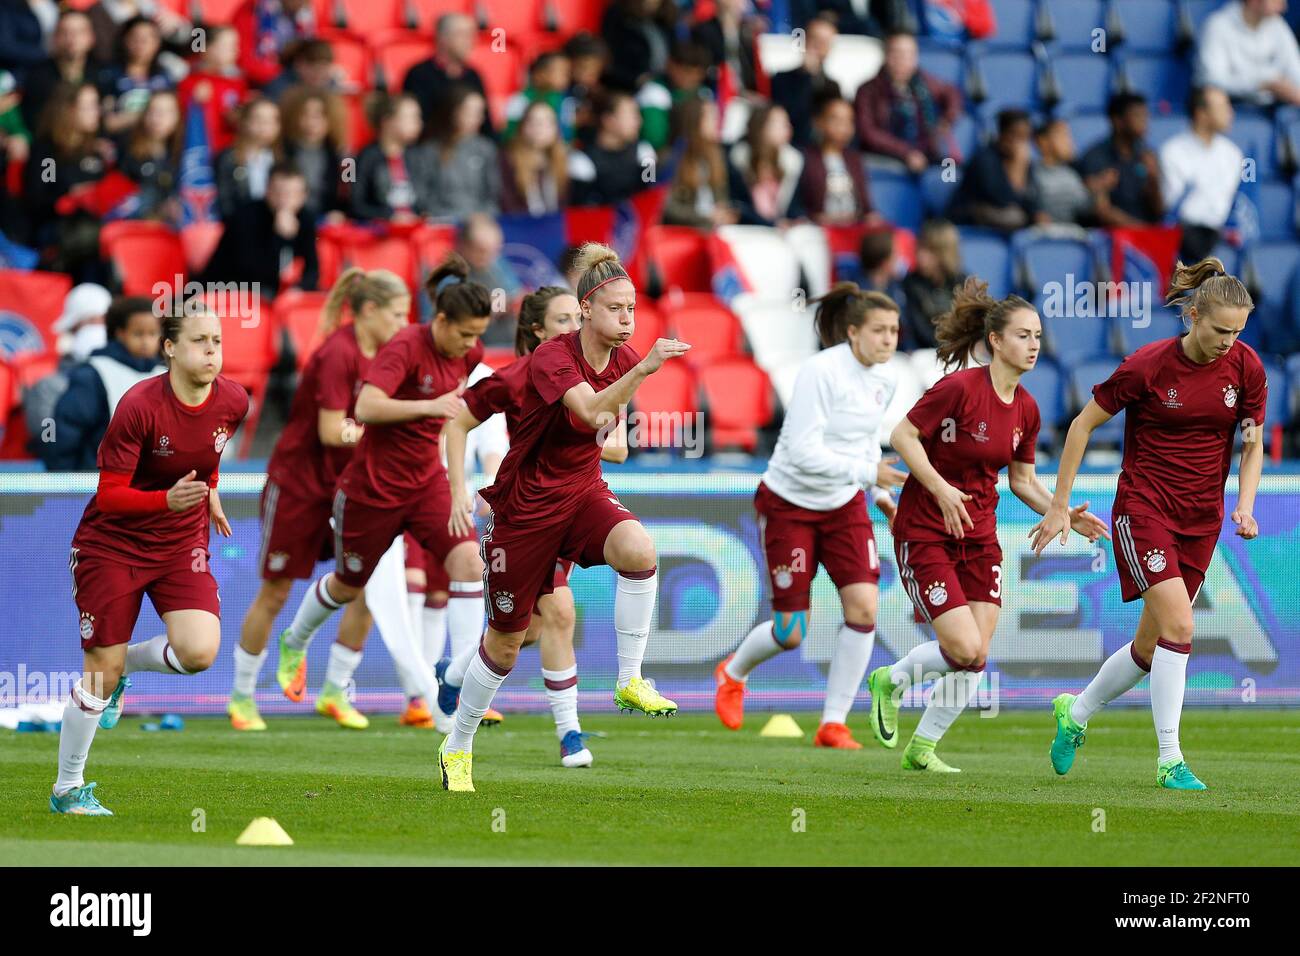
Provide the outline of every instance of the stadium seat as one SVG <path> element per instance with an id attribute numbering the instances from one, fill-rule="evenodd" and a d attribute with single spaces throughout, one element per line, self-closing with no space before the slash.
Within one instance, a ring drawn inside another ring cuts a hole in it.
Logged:
<path id="1" fill-rule="evenodd" d="M 405 78 L 411 67 L 431 57 L 435 49 L 433 41 L 425 37 L 405 33 L 391 35 L 375 46 L 374 55 L 377 67 L 382 74 L 387 90 L 392 93 L 400 92 Z"/>
<path id="2" fill-rule="evenodd" d="M 1060 367 L 1052 358 L 1040 356 L 1033 369 L 1021 378 L 1020 382 L 1035 400 L 1039 407 L 1041 421 L 1038 442 L 1039 447 L 1054 448 L 1061 430 L 1069 424 L 1064 391 L 1064 382 Z"/>
<path id="3" fill-rule="evenodd" d="M 975 61 L 983 97 L 980 101 L 980 110 L 983 115 L 992 116 L 1000 109 L 1012 107 L 1034 109 L 1038 107 L 1038 67 L 1033 57 L 1025 52 L 1002 52 L 986 54 Z"/>
<path id="4" fill-rule="evenodd" d="M 558 29 L 561 34 L 567 36 L 584 31 L 599 35 L 603 16 L 608 5 L 607 0 L 547 0 L 548 4 L 554 9 L 558 23 Z"/>
<path id="5" fill-rule="evenodd" d="M 1092 53 L 1073 53 L 1053 57 L 1050 61 L 1050 68 L 1053 72 L 1058 98 L 1057 108 L 1067 112 L 1084 111 L 1104 111 L 1111 92 L 1111 62 L 1109 58 Z"/>
<path id="6" fill-rule="evenodd" d="M 297 367 L 300 371 L 320 342 L 318 332 L 323 308 L 328 297 L 328 292 L 305 292 L 298 290 L 290 290 L 280 294 L 274 301 L 272 312 L 276 325 L 286 333 L 294 353 Z"/>
<path id="7" fill-rule="evenodd" d="M 947 177 L 953 181 L 945 180 L 945 168 L 933 166 L 922 172 L 920 179 L 920 187 L 924 212 L 927 217 L 938 217 L 945 213 L 959 184 L 956 177 Z"/>
<path id="8" fill-rule="evenodd" d="M 403 0 L 314 0 L 318 28 L 330 28 L 349 31 L 355 37 L 364 39 L 384 31 L 402 28 L 405 23 Z"/>
<path id="9" fill-rule="evenodd" d="M 692 227 L 658 225 L 649 227 L 645 236 L 650 264 L 657 276 L 658 287 L 662 294 L 671 289 L 706 292 L 712 290 L 712 279 L 706 234 Z"/>
<path id="10" fill-rule="evenodd" d="M 1051 316 L 1043 319 L 1044 335 L 1049 352 L 1064 364 L 1110 355 L 1111 350 L 1110 343 L 1111 336 L 1109 323 L 1104 316 L 1066 316 Z M 1037 300 L 1035 304 L 1042 314 L 1042 307 Z"/>
<path id="11" fill-rule="evenodd" d="M 1224 0 L 1178 0 L 1179 15 L 1187 17 L 1195 35 L 1198 35 L 1206 19 L 1214 12 L 1225 5 Z"/>
<path id="12" fill-rule="evenodd" d="M 1186 329 L 1177 309 L 1153 304 L 1149 324 L 1139 327 L 1135 318 L 1114 318 L 1112 322 L 1117 334 L 1117 339 L 1122 355 L 1129 355 L 1146 344 L 1181 335 Z"/>
<path id="13" fill-rule="evenodd" d="M 223 224 L 218 221 L 194 223 L 180 229 L 180 238 L 189 272 L 197 274 L 203 271 L 215 251 L 224 230 Z"/>
<path id="14" fill-rule="evenodd" d="M 1191 77 L 1189 66 L 1184 59 L 1167 54 L 1129 56 L 1120 61 L 1119 75 L 1126 90 L 1144 95 L 1148 100 L 1154 113 L 1164 114 L 1183 110 L 1190 90 Z"/>
<path id="15" fill-rule="evenodd" d="M 176 11 L 183 16 L 188 16 L 196 24 L 212 25 L 229 24 L 240 8 L 247 4 L 248 0 L 189 0 L 185 7 Z"/>
<path id="16" fill-rule="evenodd" d="M 265 302 L 250 316 L 237 320 L 228 317 L 222 323 L 223 374 L 245 387 L 250 392 L 250 408 L 243 426 L 238 455 L 242 458 L 246 458 L 252 445 L 265 401 L 269 373 L 277 360 L 276 335 L 277 324 L 274 320 L 272 303 Z M 221 315 L 221 304 L 209 298 L 209 305 Z"/>
<path id="17" fill-rule="evenodd" d="M 333 51 L 335 65 L 342 70 L 348 82 L 356 90 L 364 91 L 372 88 L 374 79 L 372 55 L 369 46 L 362 40 L 346 31 L 335 29 L 319 30 L 319 37 L 329 43 Z"/>
<path id="18" fill-rule="evenodd" d="M 1256 307 L 1248 321 L 1247 328 L 1255 324 L 1262 326 L 1262 336 L 1267 350 L 1284 353 L 1300 348 L 1300 337 L 1289 331 L 1296 326 L 1290 304 L 1297 266 L 1300 262 L 1300 244 L 1292 241 L 1264 241 L 1257 244 L 1251 250 L 1246 271 L 1257 288 Z"/>
<path id="19" fill-rule="evenodd" d="M 667 362 L 653 375 L 646 378 L 638 388 L 632 402 L 634 412 L 651 417 L 641 426 L 640 443 L 642 447 L 670 448 L 680 446 L 680 435 L 677 429 L 683 422 L 682 416 L 695 414 L 699 410 L 696 389 L 696 377 L 689 365 L 677 362 Z"/>
<path id="20" fill-rule="evenodd" d="M 894 395 L 882 418 L 881 425 L 881 435 L 888 436 L 907 414 L 925 392 L 926 388 L 908 356 L 903 353 L 895 353 L 888 363 L 896 377 L 897 383 Z"/>
<path id="21" fill-rule="evenodd" d="M 1285 365 L 1287 373 L 1288 387 L 1288 408 L 1290 416 L 1293 420 L 1300 412 L 1300 354 L 1290 355 Z"/>
<path id="22" fill-rule="evenodd" d="M 3 439 L 5 428 L 11 413 L 15 406 L 15 395 L 17 388 L 15 374 L 7 362 L 0 360 L 0 440 Z"/>
<path id="23" fill-rule="evenodd" d="M 1211 255 L 1219 259 L 1224 265 L 1226 273 L 1234 275 L 1240 274 L 1241 250 L 1221 240 L 1212 250 Z"/>
<path id="24" fill-rule="evenodd" d="M 931 348 L 913 350 L 909 356 L 912 367 L 917 379 L 923 390 L 927 390 L 944 376 L 945 372 L 943 367 L 937 356 L 937 351 Z"/>
<path id="25" fill-rule="evenodd" d="M 1258 207 L 1260 231 L 1259 239 L 1266 242 L 1277 241 L 1295 241 L 1297 233 L 1295 204 L 1292 187 L 1288 182 L 1265 182 L 1258 185 Z"/>
<path id="26" fill-rule="evenodd" d="M 186 268 L 185 252 L 179 236 L 163 223 L 139 220 L 119 220 L 102 225 L 100 236 L 101 254 L 110 261 L 119 281 L 123 295 L 150 295 L 156 282 L 164 282 L 174 287 L 178 282 L 183 285 Z"/>
<path id="27" fill-rule="evenodd" d="M 950 132 L 948 149 L 953 151 L 964 160 L 968 160 L 978 147 L 981 139 L 978 122 L 970 115 L 963 112 L 954 124 Z"/>
<path id="28" fill-rule="evenodd" d="M 365 113 L 366 94 L 354 93 L 342 95 L 345 108 L 346 131 L 345 136 L 350 154 L 354 155 L 374 139 L 375 134 Z"/>
<path id="29" fill-rule="evenodd" d="M 427 37 L 431 37 L 438 18 L 447 13 L 472 13 L 473 0 L 403 0 L 403 22 L 405 26 Z"/>
<path id="30" fill-rule="evenodd" d="M 1265 413 L 1266 429 L 1271 433 L 1275 433 L 1289 426 L 1293 413 L 1289 403 L 1288 375 L 1286 366 L 1271 357 L 1261 357 L 1268 383 L 1268 396 Z M 1270 435 L 1270 450 L 1274 437 Z"/>
<path id="31" fill-rule="evenodd" d="M 1120 364 L 1118 359 L 1095 359 L 1070 366 L 1069 384 L 1072 413 L 1076 413 L 1084 407 L 1092 397 L 1093 386 L 1107 380 Z M 1122 411 L 1093 432 L 1094 440 L 1099 444 L 1116 447 L 1122 443 L 1124 431 L 1124 419 L 1125 413 Z"/>
<path id="32" fill-rule="evenodd" d="M 56 354 L 57 338 L 52 326 L 62 313 L 64 301 L 73 284 L 68 274 L 39 271 L 0 270 L 0 358 L 11 362 L 21 355 Z"/>
<path id="33" fill-rule="evenodd" d="M 767 375 L 746 356 L 714 361 L 698 371 L 698 379 L 708 417 L 708 435 L 710 451 L 738 448 L 750 453 L 757 451 L 759 430 L 771 422 L 774 412 L 772 385 Z"/>
<path id="34" fill-rule="evenodd" d="M 416 285 L 422 288 L 428 275 L 438 267 L 455 247 L 456 241 L 456 228 L 449 224 L 425 224 L 413 231 L 409 237 L 414 251 L 416 274 Z"/>
<path id="35" fill-rule="evenodd" d="M 1021 242 L 1018 249 L 1017 280 L 1022 289 L 1032 296 L 1044 294 L 1044 285 L 1050 282 L 1067 283 L 1070 276 L 1076 285 L 1096 278 L 1095 258 L 1093 249 L 1087 242 L 1080 240 L 1053 238 L 1030 238 Z"/>
<path id="36" fill-rule="evenodd" d="M 776 230 L 761 226 L 731 225 L 719 228 L 715 234 L 724 242 L 751 286 L 751 291 L 763 298 L 783 300 L 788 306 L 799 281 L 798 261 L 784 237 Z"/>
<path id="37" fill-rule="evenodd" d="M 974 275 L 988 282 L 990 296 L 997 298 L 1005 297 L 1011 290 L 1011 258 L 1007 241 L 995 232 L 971 227 L 959 227 L 962 268 L 967 274 Z"/>
<path id="38" fill-rule="evenodd" d="M 772 377 L 783 403 L 788 402 L 788 393 L 782 391 L 785 383 L 781 375 L 781 369 L 795 367 L 819 350 L 812 322 L 813 314 L 811 310 L 797 311 L 792 308 L 791 300 L 787 295 L 773 299 L 748 294 L 735 297 L 731 304 L 732 309 L 740 321 L 756 362 Z"/>
<path id="39" fill-rule="evenodd" d="M 526 38 L 543 31 L 542 0 L 475 0 L 474 7 L 476 14 L 481 17 L 480 27 L 489 31 L 503 29 L 510 42 L 522 46 Z"/>
<path id="40" fill-rule="evenodd" d="M 996 22 L 996 32 L 984 41 L 989 49 L 1007 49 L 1020 51 L 1029 48 L 1037 37 L 1037 25 L 1036 6 L 1033 0 L 992 0 L 992 6 Z"/>
<path id="41" fill-rule="evenodd" d="M 950 84 L 964 90 L 967 70 L 966 61 L 960 53 L 949 48 L 930 45 L 920 47 L 919 61 L 921 70 Z"/>
<path id="42" fill-rule="evenodd" d="M 1256 180 L 1262 182 L 1275 178 L 1278 174 L 1274 138 L 1274 124 L 1266 117 L 1239 111 L 1226 135 L 1241 148 L 1245 159 L 1255 161 L 1255 172 Z"/>
<path id="43" fill-rule="evenodd" d="M 1163 144 L 1172 137 L 1189 129 L 1189 120 L 1185 113 L 1180 112 L 1172 115 L 1159 115 L 1153 113 L 1150 117 L 1146 140 L 1151 149 L 1158 153 Z"/>
<path id="44" fill-rule="evenodd" d="M 829 292 L 832 282 L 840 280 L 840 271 L 846 258 L 857 264 L 861 239 L 866 224 L 859 222 L 848 225 L 833 225 L 821 226 L 806 222 L 792 225 L 785 232 L 786 242 L 795 256 L 803 278 L 803 286 L 810 300 Z"/>
<path id="45" fill-rule="evenodd" d="M 627 342 L 638 354 L 644 357 L 653 346 L 657 339 L 664 336 L 666 331 L 665 322 L 660 311 L 647 301 L 638 301 L 634 312 L 635 324 L 633 335 Z"/>
<path id="46" fill-rule="evenodd" d="M 726 306 L 714 300 L 685 306 L 669 305 L 668 324 L 671 333 L 692 346 L 684 358 L 698 368 L 714 362 L 739 357 L 743 351 L 744 336 L 738 320 Z"/>
<path id="47" fill-rule="evenodd" d="M 502 51 L 493 51 L 491 42 L 480 42 L 470 54 L 467 63 L 479 72 L 484 84 L 493 125 L 499 128 L 504 125 L 506 104 L 510 96 L 521 87 L 521 69 L 518 50 L 508 44 Z"/>
<path id="48" fill-rule="evenodd" d="M 322 230 L 323 235 L 318 236 L 318 253 L 321 287 L 330 287 L 347 268 L 357 267 L 367 270 L 386 269 L 398 274 L 413 290 L 416 285 L 416 255 L 409 237 L 388 236 L 378 237 L 359 235 L 357 230 L 341 230 L 337 232 Z"/>
<path id="49" fill-rule="evenodd" d="M 1122 28 L 1123 46 L 1126 51 L 1149 52 L 1165 52 L 1175 49 L 1177 37 L 1177 9 L 1173 0 L 1123 0 L 1123 3 L 1113 3 L 1111 8 L 1118 16 Z"/>
<path id="50" fill-rule="evenodd" d="M 486 347 L 482 362 L 495 371 L 510 364 L 518 358 L 513 348 L 503 347 Z"/>
<path id="51" fill-rule="evenodd" d="M 1093 31 L 1105 27 L 1105 0 L 1042 0 L 1040 6 L 1044 11 L 1052 33 L 1051 45 L 1053 50 L 1078 52 L 1091 51 L 1094 41 Z"/>
<path id="52" fill-rule="evenodd" d="M 889 223 L 917 232 L 922 220 L 922 196 L 916 177 L 909 173 L 887 171 L 879 167 L 868 170 L 868 185 L 873 206 Z"/>
<path id="53" fill-rule="evenodd" d="M 1111 129 L 1109 120 L 1105 113 L 1082 113 L 1070 116 L 1068 120 L 1077 153 L 1081 155 L 1093 146 L 1110 136 Z"/>

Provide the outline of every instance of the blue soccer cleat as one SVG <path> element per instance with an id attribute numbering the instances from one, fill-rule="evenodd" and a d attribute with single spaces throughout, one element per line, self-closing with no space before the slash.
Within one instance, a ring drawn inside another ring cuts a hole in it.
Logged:
<path id="1" fill-rule="evenodd" d="M 105 816 L 112 816 L 113 812 L 100 804 L 93 792 L 97 784 L 92 782 L 81 787 L 73 789 L 62 795 L 52 794 L 49 801 L 51 812 L 74 815 Z"/>
<path id="2" fill-rule="evenodd" d="M 460 687 L 453 685 L 446 681 L 446 673 L 451 663 L 450 657 L 444 657 L 436 663 L 434 671 L 438 684 L 437 705 L 439 710 L 449 717 L 455 714 L 458 704 Z"/>
<path id="3" fill-rule="evenodd" d="M 1064 692 L 1053 699 L 1053 713 L 1056 724 L 1056 732 L 1050 748 L 1050 758 L 1053 768 L 1058 775 L 1064 775 L 1070 770 L 1074 761 L 1077 749 L 1083 746 L 1086 740 L 1087 724 L 1077 724 L 1071 716 L 1070 712 L 1076 696 Z"/>
<path id="4" fill-rule="evenodd" d="M 590 767 L 594 759 L 592 754 L 586 746 L 585 741 L 588 735 L 576 730 L 571 730 L 565 734 L 560 744 L 562 765 L 567 768 Z"/>
<path id="5" fill-rule="evenodd" d="M 128 677 L 122 676 L 119 681 L 99 719 L 99 727 L 106 730 L 112 730 L 118 723 L 122 714 L 124 693 L 132 685 Z"/>
<path id="6" fill-rule="evenodd" d="M 1158 765 L 1158 781 L 1163 788 L 1169 789 L 1193 791 L 1202 791 L 1207 789 L 1206 785 L 1198 779 L 1183 760 L 1177 760 Z"/>

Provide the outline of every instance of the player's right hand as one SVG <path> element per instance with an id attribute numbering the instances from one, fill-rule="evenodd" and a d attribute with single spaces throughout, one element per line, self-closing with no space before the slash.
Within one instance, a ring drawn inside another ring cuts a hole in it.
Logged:
<path id="1" fill-rule="evenodd" d="M 907 473 L 891 466 L 900 460 L 898 455 L 891 455 L 882 458 L 878 465 L 875 484 L 881 488 L 902 487 L 907 477 Z"/>
<path id="2" fill-rule="evenodd" d="M 466 406 L 462 396 L 462 388 L 447 393 L 427 402 L 427 417 L 434 417 L 450 419 L 456 417 Z"/>
<path id="3" fill-rule="evenodd" d="M 168 508 L 174 512 L 182 512 L 207 499 L 209 487 L 206 482 L 194 480 L 196 472 L 193 470 L 177 481 L 167 493 L 167 500 Z"/>
<path id="4" fill-rule="evenodd" d="M 641 362 L 647 373 L 652 373 L 660 368 L 669 359 L 683 355 L 692 348 L 689 344 L 676 339 L 668 338 L 658 338 L 651 349 Z"/>
<path id="5" fill-rule="evenodd" d="M 448 524 L 449 532 L 454 536 L 460 536 L 474 534 L 476 530 L 472 514 L 473 506 L 471 501 L 464 489 L 454 489 L 451 494 L 450 518 Z"/>
<path id="6" fill-rule="evenodd" d="M 958 539 L 964 538 L 965 527 L 974 528 L 973 522 L 965 508 L 964 503 L 971 500 L 971 496 L 946 483 L 935 496 L 944 518 L 945 531 Z"/>
<path id="7" fill-rule="evenodd" d="M 1053 503 L 1048 509 L 1042 519 L 1030 532 L 1028 536 L 1033 540 L 1031 546 L 1036 556 L 1041 554 L 1048 544 L 1059 535 L 1062 546 L 1066 543 L 1071 529 L 1071 516 L 1070 511 L 1067 507 L 1059 506 Z"/>

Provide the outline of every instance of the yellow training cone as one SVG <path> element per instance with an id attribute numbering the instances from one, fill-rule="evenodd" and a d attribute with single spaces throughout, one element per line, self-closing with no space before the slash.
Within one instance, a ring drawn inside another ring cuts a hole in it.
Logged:
<path id="1" fill-rule="evenodd" d="M 274 818 L 260 817 L 254 819 L 237 839 L 236 843 L 240 845 L 253 846 L 286 846 L 293 845 L 293 840 Z"/>
<path id="2" fill-rule="evenodd" d="M 761 731 L 760 736 L 766 737 L 789 738 L 799 738 L 805 736 L 803 732 L 790 714 L 774 714 L 768 721 Z"/>

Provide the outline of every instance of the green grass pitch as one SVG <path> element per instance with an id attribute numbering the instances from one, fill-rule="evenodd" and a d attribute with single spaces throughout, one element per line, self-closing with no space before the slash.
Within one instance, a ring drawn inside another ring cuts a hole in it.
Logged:
<path id="1" fill-rule="evenodd" d="M 1046 758 L 1052 727 L 1048 712 L 1006 712 L 991 720 L 965 713 L 939 751 L 965 773 L 943 777 L 901 771 L 898 752 L 878 748 L 861 716 L 850 717 L 863 752 L 824 751 L 810 746 L 815 714 L 794 715 L 808 734 L 802 741 L 760 738 L 767 714 L 751 714 L 742 732 L 726 732 L 710 714 L 659 720 L 609 714 L 586 715 L 584 729 L 609 735 L 589 742 L 597 761 L 592 769 L 563 770 L 549 716 L 509 715 L 504 725 L 479 732 L 475 766 L 477 794 L 448 794 L 439 787 L 435 765 L 436 732 L 399 728 L 392 716 L 373 716 L 370 731 L 349 733 L 320 718 L 275 718 L 264 734 L 237 735 L 220 719 L 191 719 L 182 733 L 141 733 L 137 717 L 97 735 L 87 777 L 116 818 L 54 816 L 46 804 L 58 754 L 56 734 L 13 735 L 0 750 L 0 859 L 9 864 L 59 865 L 454 864 L 846 864 L 1243 865 L 1294 864 L 1300 849 L 1300 806 L 1293 797 L 1300 772 L 1300 731 L 1294 711 L 1191 710 L 1183 718 L 1183 746 L 1194 769 L 1211 788 L 1206 794 L 1163 791 L 1155 784 L 1155 746 L 1148 711 L 1134 708 L 1100 714 L 1070 776 L 1057 779 Z M 275 816 L 297 843 L 287 848 L 237 848 L 235 837 L 256 816 Z M 904 710 L 901 728 L 910 734 L 919 712 Z M 195 833 L 197 809 L 206 827 Z"/>

